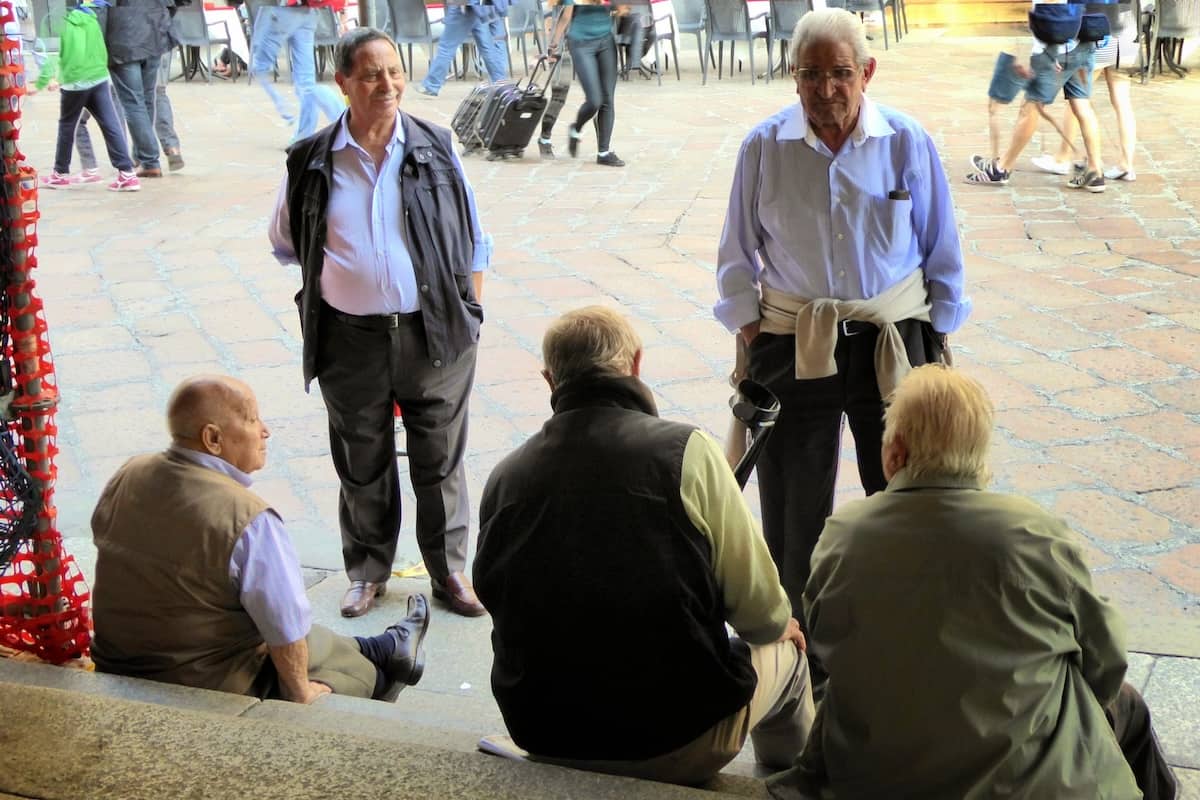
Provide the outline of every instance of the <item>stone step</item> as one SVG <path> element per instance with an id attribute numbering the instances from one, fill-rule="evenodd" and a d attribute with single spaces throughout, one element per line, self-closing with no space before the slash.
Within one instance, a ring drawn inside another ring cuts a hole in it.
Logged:
<path id="1" fill-rule="evenodd" d="M 0 735 L 0 799 L 7 791 L 26 798 L 159 798 L 168 796 L 318 798 L 346 796 L 493 798 L 652 798 L 767 797 L 761 781 L 738 775 L 722 775 L 703 789 L 692 789 L 498 758 L 476 751 L 479 736 L 503 730 L 480 731 L 469 726 L 466 705 L 445 716 L 446 698 L 407 689 L 396 705 L 332 695 L 306 706 L 37 664 L 0 659 L 0 708 L 4 708 L 4 728 Z"/>

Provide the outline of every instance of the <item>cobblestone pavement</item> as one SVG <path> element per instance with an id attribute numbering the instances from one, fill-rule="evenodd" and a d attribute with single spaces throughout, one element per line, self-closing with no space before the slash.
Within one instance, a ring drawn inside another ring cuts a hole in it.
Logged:
<path id="1" fill-rule="evenodd" d="M 963 186 L 969 154 L 986 149 L 986 86 L 996 52 L 1013 41 L 916 30 L 880 58 L 871 96 L 912 113 L 933 133 L 953 182 L 975 315 L 953 341 L 957 364 L 983 381 L 997 403 L 1000 431 L 993 455 L 996 486 L 1029 495 L 1068 519 L 1084 538 L 1097 582 L 1125 611 L 1133 651 L 1200 658 L 1200 179 L 1200 78 L 1157 78 L 1132 92 L 1141 124 L 1136 183 L 1112 183 L 1103 195 L 1069 191 L 1060 178 L 1034 172 L 1027 158 L 1056 143 L 1045 133 L 1035 140 L 1007 188 Z M 162 410 L 170 388 L 185 374 L 216 370 L 241 376 L 255 387 L 273 432 L 271 462 L 256 485 L 287 519 L 306 566 L 334 573 L 311 590 L 329 613 L 341 588 L 335 490 L 321 399 L 302 393 L 297 319 L 292 301 L 299 273 L 274 263 L 264 237 L 289 133 L 277 122 L 259 86 L 170 84 L 188 167 L 131 195 L 113 195 L 96 186 L 42 194 L 38 282 L 44 298 L 61 390 L 59 523 L 85 569 L 91 560 L 87 517 L 104 480 L 129 455 L 164 445 Z M 697 58 L 684 56 L 682 81 L 620 83 L 614 147 L 630 165 L 619 171 L 594 165 L 594 137 L 586 134 L 579 161 L 466 162 L 497 250 L 485 290 L 486 322 L 472 411 L 468 466 L 475 503 L 491 466 L 543 423 L 549 398 L 538 372 L 540 335 L 555 313 L 591 302 L 620 306 L 633 317 L 647 347 L 644 371 L 665 416 L 690 420 L 723 434 L 733 340 L 711 317 L 714 263 L 735 153 L 749 127 L 793 100 L 790 81 L 752 84 L 745 73 L 701 86 Z M 1193 705 L 1200 692 L 1200 671 L 1190 659 L 1145 657 L 1134 666 L 1148 679 L 1177 671 L 1154 708 L 1180 702 L 1170 744 L 1173 762 L 1200 769 L 1200 732 Z M 27 103 L 22 147 L 39 170 L 50 168 L 58 98 L 41 94 Z M 486 624 L 475 622 L 471 659 L 444 649 L 441 664 L 457 664 L 434 690 L 455 694 L 464 674 L 486 695 Z M 445 124 L 468 87 L 451 81 L 436 100 L 408 92 L 405 109 Z M 1115 124 L 1102 82 L 1096 96 L 1108 155 L 1115 153 Z M 858 495 L 850 447 L 838 497 Z M 404 536 L 399 559 L 419 560 L 411 535 Z M 464 631 L 461 620 L 446 620 L 442 631 Z M 575 87 L 566 114 L 582 99 Z"/>

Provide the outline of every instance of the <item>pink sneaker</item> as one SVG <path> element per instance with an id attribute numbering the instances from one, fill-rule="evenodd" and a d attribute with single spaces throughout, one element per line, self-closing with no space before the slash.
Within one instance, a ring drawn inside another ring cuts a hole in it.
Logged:
<path id="1" fill-rule="evenodd" d="M 68 188 L 73 185 L 72 179 L 67 175 L 58 173 L 52 170 L 49 175 L 44 175 L 40 177 L 40 184 L 43 188 L 50 189 Z"/>
<path id="2" fill-rule="evenodd" d="M 82 170 L 79 174 L 72 176 L 70 180 L 74 184 L 82 184 L 97 183 L 102 181 L 102 176 L 97 168 Z"/>
<path id="3" fill-rule="evenodd" d="M 140 181 L 134 172 L 129 172 L 119 171 L 116 179 L 108 187 L 109 191 L 122 192 L 127 192 L 140 191 L 141 187 Z"/>

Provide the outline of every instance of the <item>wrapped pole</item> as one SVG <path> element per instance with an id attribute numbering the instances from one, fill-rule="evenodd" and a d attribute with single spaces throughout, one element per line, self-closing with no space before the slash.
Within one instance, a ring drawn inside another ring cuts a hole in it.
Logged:
<path id="1" fill-rule="evenodd" d="M 0 121 L 0 349 L 0 646 L 31 653 L 55 664 L 86 654 L 91 638 L 87 587 L 72 557 L 64 551 L 54 504 L 56 437 L 54 419 L 58 395 L 42 303 L 31 274 L 36 269 L 37 176 L 18 150 L 24 77 L 20 38 L 8 34 L 17 24 L 12 0 L 0 0 Z"/>

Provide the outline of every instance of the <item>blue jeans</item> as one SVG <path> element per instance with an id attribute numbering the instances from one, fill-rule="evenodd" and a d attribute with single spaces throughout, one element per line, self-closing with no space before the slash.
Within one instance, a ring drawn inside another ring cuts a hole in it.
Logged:
<path id="1" fill-rule="evenodd" d="M 583 40 L 568 39 L 568 45 L 574 64 L 576 77 L 585 94 L 586 100 L 580 108 L 573 126 L 577 132 L 595 116 L 598 141 L 598 152 L 603 153 L 609 150 L 615 122 L 615 91 L 617 79 L 617 58 L 615 40 L 611 33 L 599 38 Z"/>
<path id="2" fill-rule="evenodd" d="M 159 144 L 155 134 L 155 102 L 157 82 L 161 58 L 156 56 L 140 61 L 110 65 L 110 74 L 123 110 L 133 144 L 133 157 L 143 169 L 160 169 L 160 155 Z"/>
<path id="3" fill-rule="evenodd" d="M 290 124 L 294 118 L 273 83 L 271 74 L 280 51 L 285 43 L 288 44 L 293 84 L 300 105 L 294 140 L 305 138 L 315 133 L 320 111 L 331 121 L 336 120 L 346 108 L 333 91 L 317 91 L 314 50 L 314 41 L 317 18 L 315 10 L 297 7 L 277 7 L 267 6 L 260 11 L 255 24 L 251 56 L 250 71 L 267 93 L 281 117 Z"/>
<path id="4" fill-rule="evenodd" d="M 172 106 L 166 92 L 166 85 L 169 79 L 167 72 L 169 61 L 163 58 L 155 94 L 155 112 L 154 127 L 159 142 L 164 151 L 180 151 L 180 141 L 174 127 Z M 75 130 L 75 144 L 83 169 L 94 169 L 98 167 L 87 124 L 92 115 L 85 109 L 80 117 L 78 125 Z M 115 109 L 121 128 L 125 128 L 125 120 L 123 110 L 114 95 Z"/>
<path id="5" fill-rule="evenodd" d="M 494 9 L 471 5 L 465 6 L 447 4 L 444 19 L 444 28 L 428 73 L 422 84 L 429 92 L 436 94 L 444 83 L 456 51 L 469 35 L 473 37 L 492 83 L 503 79 L 508 75 L 507 54 L 507 41 L 504 33 L 503 18 L 495 14 Z"/>

